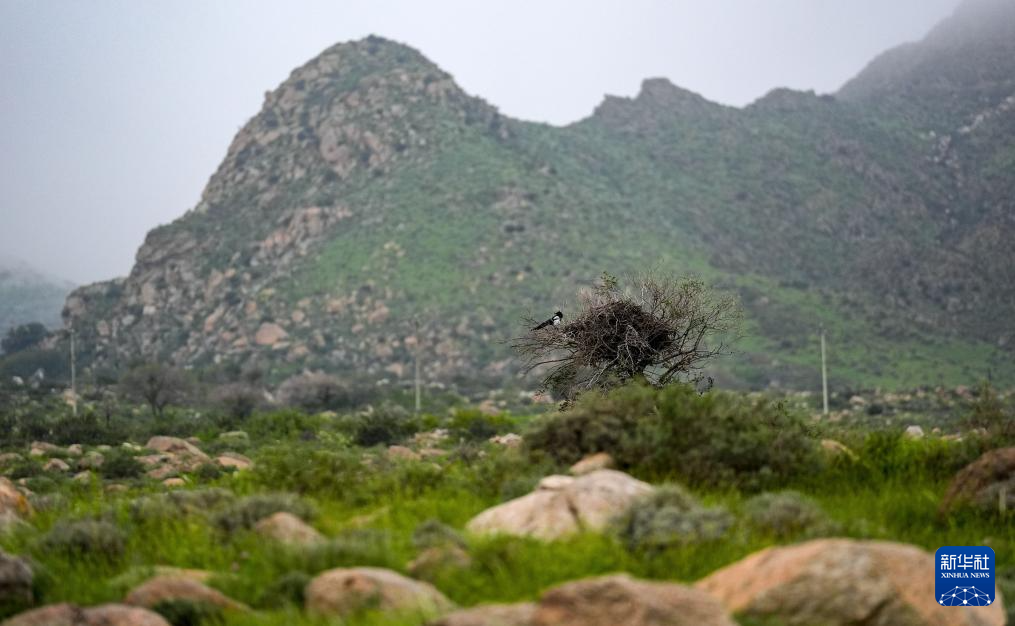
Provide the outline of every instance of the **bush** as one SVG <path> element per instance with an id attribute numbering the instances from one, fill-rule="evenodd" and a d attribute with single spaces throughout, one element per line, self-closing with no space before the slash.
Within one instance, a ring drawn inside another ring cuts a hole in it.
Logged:
<path id="1" fill-rule="evenodd" d="M 467 544 L 463 536 L 455 529 L 435 519 L 430 519 L 416 526 L 412 534 L 412 545 L 418 551 L 449 545 L 453 545 L 465 548 Z"/>
<path id="2" fill-rule="evenodd" d="M 194 475 L 199 479 L 205 481 L 212 481 L 221 477 L 224 472 L 220 466 L 214 463 L 203 463 L 194 471 Z"/>
<path id="3" fill-rule="evenodd" d="M 529 451 L 548 456 L 561 466 L 573 464 L 588 454 L 598 452 L 609 452 L 625 467 L 632 465 L 637 459 L 628 457 L 624 453 L 631 445 L 630 438 L 639 422 L 655 410 L 656 392 L 650 387 L 639 385 L 631 385 L 607 395 L 595 394 L 586 395 L 568 412 L 551 415 L 536 422 L 524 435 L 525 448 Z"/>
<path id="4" fill-rule="evenodd" d="M 286 406 L 312 412 L 353 408 L 357 403 L 359 397 L 354 388 L 336 377 L 318 372 L 307 372 L 292 377 L 283 382 L 278 391 L 279 401 Z"/>
<path id="5" fill-rule="evenodd" d="M 353 438 L 356 444 L 365 447 L 370 447 L 376 445 L 388 445 L 397 443 L 419 431 L 419 424 L 412 414 L 400 406 L 389 403 L 385 403 L 375 409 L 360 415 L 355 427 Z"/>
<path id="6" fill-rule="evenodd" d="M 306 587 L 313 578 L 304 571 L 289 571 L 278 578 L 265 588 L 257 602 L 260 607 L 270 609 L 281 609 L 291 605 L 301 607 L 304 603 L 304 595 Z"/>
<path id="7" fill-rule="evenodd" d="M 313 439 L 321 426 L 322 421 L 319 416 L 311 415 L 301 411 L 290 409 L 257 414 L 247 422 L 246 427 L 250 436 L 256 439 L 279 441 L 302 439 Z"/>
<path id="8" fill-rule="evenodd" d="M 69 559 L 92 558 L 109 562 L 116 562 L 123 557 L 125 550 L 125 534 L 112 523 L 96 520 L 77 520 L 75 521 L 60 521 L 41 539 L 42 547 L 45 551 L 58 553 Z"/>
<path id="9" fill-rule="evenodd" d="M 184 599 L 167 599 L 157 603 L 152 607 L 153 611 L 159 614 L 173 626 L 211 626 L 225 623 L 224 612 L 222 608 L 208 602 L 200 602 Z"/>
<path id="10" fill-rule="evenodd" d="M 824 512 L 816 502 L 795 491 L 784 491 L 773 493 L 763 493 L 746 500 L 744 507 L 744 514 L 748 524 L 755 530 L 783 539 L 799 533 L 813 533 L 829 528 L 830 524 Z"/>
<path id="11" fill-rule="evenodd" d="M 614 531 L 620 540 L 632 551 L 650 551 L 661 550 L 671 547 L 721 539 L 735 522 L 733 516 L 723 508 L 703 508 L 686 490 L 674 485 L 661 487 L 654 493 L 637 502 L 614 522 Z"/>
<path id="12" fill-rule="evenodd" d="M 232 504 L 216 516 L 215 524 L 224 531 L 229 532 L 251 528 L 259 521 L 275 513 L 284 511 L 308 521 L 315 517 L 316 511 L 314 507 L 294 494 L 284 493 L 270 493 L 248 496 Z"/>
<path id="13" fill-rule="evenodd" d="M 692 483 L 709 485 L 736 484 L 743 489 L 757 489 L 817 470 L 822 466 L 816 439 L 808 430 L 803 417 L 763 398 L 755 399 L 734 393 L 715 391 L 700 394 L 690 385 L 678 384 L 659 389 L 643 385 L 630 385 L 606 395 L 585 396 L 571 411 L 549 417 L 525 435 L 526 448 L 537 455 L 545 454 L 562 464 L 570 464 L 593 452 L 609 452 L 622 468 L 634 468 L 651 475 L 667 477 L 675 474 Z"/>
<path id="14" fill-rule="evenodd" d="M 104 462 L 98 469 L 99 473 L 105 478 L 110 479 L 132 479 L 141 477 L 144 473 L 145 469 L 144 465 L 138 461 L 135 457 L 125 450 L 115 448 L 106 453 Z"/>
<path id="15" fill-rule="evenodd" d="M 508 417 L 501 415 L 487 415 L 477 409 L 458 409 L 454 413 L 447 426 L 452 439 L 478 442 L 485 441 L 498 434 L 509 432 L 514 424 Z"/>
<path id="16" fill-rule="evenodd" d="M 398 569 L 404 565 L 398 558 L 393 548 L 391 535 L 386 531 L 367 529 L 361 529 L 346 532 L 334 538 L 315 544 L 306 550 L 305 564 L 309 571 L 314 573 L 338 567 L 369 566 Z"/>
<path id="17" fill-rule="evenodd" d="M 32 322 L 30 323 L 10 328 L 5 336 L 0 342 L 0 350 L 7 354 L 11 354 L 35 347 L 49 334 L 45 326 L 38 322 Z"/>
<path id="18" fill-rule="evenodd" d="M 234 503 L 236 499 L 235 495 L 230 491 L 218 488 L 209 488 L 194 490 L 181 490 L 140 498 L 134 501 L 131 510 L 132 517 L 137 521 L 142 522 L 179 518 L 191 515 L 207 515 L 217 510 Z"/>
<path id="19" fill-rule="evenodd" d="M 220 422 L 221 427 L 232 427 L 253 414 L 265 401 L 263 392 L 255 387 L 242 383 L 230 383 L 216 388 L 211 394 L 210 400 L 213 406 L 222 414 L 223 418 Z"/>

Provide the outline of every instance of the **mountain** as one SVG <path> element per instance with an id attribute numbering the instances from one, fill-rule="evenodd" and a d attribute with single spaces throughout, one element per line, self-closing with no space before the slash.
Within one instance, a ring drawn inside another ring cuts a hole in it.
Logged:
<path id="1" fill-rule="evenodd" d="M 4 334 L 12 327 L 31 322 L 40 322 L 52 330 L 61 327 L 61 311 L 66 297 L 75 288 L 72 283 L 49 276 L 17 258 L 0 256 L 0 334 Z"/>
<path id="2" fill-rule="evenodd" d="M 428 379 L 447 381 L 504 378 L 515 364 L 503 341 L 520 330 L 520 316 L 545 317 L 606 270 L 621 275 L 645 267 L 699 275 L 741 296 L 749 323 L 738 355 L 716 371 L 729 384 L 815 386 L 817 332 L 823 326 L 829 335 L 833 385 L 894 386 L 966 382 L 989 375 L 1015 383 L 1009 314 L 1015 299 L 1011 234 L 1015 120 L 1010 28 L 1015 24 L 1008 2 L 971 0 L 921 41 L 884 54 L 834 96 L 778 89 L 744 109 L 721 106 L 660 79 L 646 80 L 636 98 L 606 97 L 590 117 L 562 128 L 515 120 L 460 89 L 449 75 L 407 46 L 374 37 L 330 47 L 266 95 L 262 110 L 241 129 L 195 207 L 174 222 L 149 232 L 128 278 L 79 288 L 67 300 L 64 317 L 79 330 L 86 357 L 102 367 L 121 367 L 140 356 L 198 367 L 237 368 L 259 362 L 278 378 L 308 366 L 398 379 L 407 376 L 418 344 Z"/>

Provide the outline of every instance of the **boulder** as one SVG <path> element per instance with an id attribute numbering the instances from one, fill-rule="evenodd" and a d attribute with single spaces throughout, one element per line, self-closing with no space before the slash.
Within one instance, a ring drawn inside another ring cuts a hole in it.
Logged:
<path id="1" fill-rule="evenodd" d="M 53 458 L 48 460 L 43 466 L 43 470 L 49 472 L 68 472 L 71 468 L 67 463 L 61 459 L 57 458 Z"/>
<path id="2" fill-rule="evenodd" d="M 463 610 L 453 612 L 436 621 L 431 622 L 428 626 L 531 626 L 537 605 L 530 603 L 520 603 L 507 605 L 483 605 Z"/>
<path id="3" fill-rule="evenodd" d="M 598 531 L 603 529 L 613 517 L 624 512 L 638 499 L 653 492 L 651 485 L 635 479 L 624 473 L 613 470 L 597 470 L 580 477 L 554 476 L 544 478 L 534 492 L 484 511 L 467 523 L 467 531 L 482 534 L 502 533 L 551 540 L 582 531 Z"/>
<path id="4" fill-rule="evenodd" d="M 25 496 L 8 478 L 0 476 L 0 517 L 13 517 L 22 518 L 32 513 L 31 506 Z"/>
<path id="5" fill-rule="evenodd" d="M 176 437 L 162 436 L 156 436 L 149 439 L 145 447 L 154 451 L 172 454 L 178 456 L 191 456 L 205 462 L 209 461 L 209 457 L 202 451 L 190 442 Z"/>
<path id="6" fill-rule="evenodd" d="M 72 444 L 66 448 L 67 454 L 74 457 L 78 457 L 83 455 L 83 446 L 80 444 Z"/>
<path id="7" fill-rule="evenodd" d="M 172 488 L 177 488 L 186 486 L 186 481 L 181 478 L 177 477 L 171 477 L 173 478 L 168 478 L 162 481 L 162 483 L 165 487 Z"/>
<path id="8" fill-rule="evenodd" d="M 17 453 L 9 452 L 0 454 L 0 467 L 11 465 L 18 462 L 23 461 L 23 456 Z"/>
<path id="9" fill-rule="evenodd" d="M 409 448 L 397 445 L 390 445 L 387 451 L 387 457 L 392 460 L 400 460 L 417 461 L 421 459 L 421 456 Z"/>
<path id="10" fill-rule="evenodd" d="M 987 607 L 952 608 L 935 603 L 934 556 L 919 548 L 898 543 L 844 539 L 821 539 L 790 546 L 781 546 L 765 549 L 717 571 L 698 583 L 696 587 L 717 597 L 730 612 L 761 619 L 773 618 L 789 626 L 820 624 L 827 626 L 851 626 L 857 624 L 923 626 L 1003 626 L 1005 620 L 1002 600 Z"/>
<path id="11" fill-rule="evenodd" d="M 494 436 L 489 439 L 490 443 L 511 448 L 519 447 L 522 443 L 523 439 L 520 435 L 513 433 L 509 433 L 507 434 Z"/>
<path id="12" fill-rule="evenodd" d="M 254 465 L 253 461 L 244 455 L 233 452 L 224 452 L 216 457 L 215 461 L 219 466 L 227 468 L 234 468 L 238 470 L 244 470 L 251 469 Z"/>
<path id="13" fill-rule="evenodd" d="M 532 626 L 682 626 L 732 626 L 736 624 L 718 601 L 707 593 L 681 584 L 636 580 L 625 573 L 576 581 L 551 589 L 543 594 L 532 617 Z"/>
<path id="14" fill-rule="evenodd" d="M 87 484 L 91 483 L 92 479 L 92 473 L 86 470 L 76 473 L 72 478 L 73 481 L 80 484 Z"/>
<path id="15" fill-rule="evenodd" d="M 588 455 L 573 465 L 569 468 L 569 473 L 575 476 L 579 476 L 587 474 L 593 471 L 604 469 L 614 469 L 616 466 L 614 459 L 610 454 L 603 452 Z"/>
<path id="16" fill-rule="evenodd" d="M 1015 508 L 1015 447 L 1008 447 L 989 451 L 961 470 L 953 479 L 942 501 L 940 509 L 943 514 L 963 505 L 972 505 L 984 508 L 996 509 L 1003 500 L 1006 508 Z"/>
<path id="17" fill-rule="evenodd" d="M 35 457 L 45 456 L 62 453 L 62 449 L 58 446 L 45 442 L 35 441 L 30 444 L 30 450 L 29 455 Z"/>
<path id="18" fill-rule="evenodd" d="M 129 605 L 152 608 L 162 602 L 180 600 L 198 603 L 202 603 L 229 610 L 247 610 L 246 606 L 225 596 L 220 592 L 192 578 L 172 574 L 164 576 L 156 576 L 136 587 L 126 595 L 124 603 Z"/>
<path id="19" fill-rule="evenodd" d="M 905 429 L 904 434 L 905 437 L 911 439 L 919 439 L 924 437 L 924 432 L 922 428 L 918 425 L 910 425 Z"/>
<path id="20" fill-rule="evenodd" d="M 32 605 L 34 600 L 33 587 L 34 575 L 32 569 L 26 561 L 16 556 L 10 555 L 0 551 L 0 607 L 10 608 L 27 607 Z"/>
<path id="21" fill-rule="evenodd" d="M 4 622 L 4 626 L 171 626 L 162 616 L 147 609 L 116 604 L 106 604 L 88 608 L 83 608 L 70 604 L 64 603 L 43 607 L 22 613 Z"/>
<path id="22" fill-rule="evenodd" d="M 387 569 L 367 567 L 333 569 L 320 574 L 307 585 L 305 592 L 305 607 L 308 612 L 326 616 L 345 616 L 365 608 L 436 614 L 447 612 L 454 606 L 443 594 L 430 584 L 414 580 Z"/>
<path id="23" fill-rule="evenodd" d="M 254 527 L 255 532 L 267 538 L 289 545 L 310 545 L 321 542 L 325 539 L 322 534 L 298 517 L 288 512 L 281 511 L 263 519 L 256 523 Z"/>
<path id="24" fill-rule="evenodd" d="M 90 451 L 83 455 L 77 462 L 78 469 L 83 470 L 97 470 L 104 462 L 104 457 L 100 452 L 94 451 Z"/>
<path id="25" fill-rule="evenodd" d="M 257 345 L 262 346 L 272 346 L 282 341 L 288 337 L 288 333 L 283 328 L 277 324 L 269 322 L 263 322 L 256 332 L 254 340 Z"/>

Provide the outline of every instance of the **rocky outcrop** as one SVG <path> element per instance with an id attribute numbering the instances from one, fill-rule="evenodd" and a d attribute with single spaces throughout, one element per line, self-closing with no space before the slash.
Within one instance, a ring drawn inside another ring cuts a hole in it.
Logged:
<path id="1" fill-rule="evenodd" d="M 220 592 L 207 586 L 195 579 L 183 576 L 169 575 L 167 576 L 157 576 L 143 583 L 129 592 L 124 600 L 124 604 L 148 608 L 152 608 L 162 602 L 180 600 L 206 604 L 228 610 L 247 610 L 246 606 L 227 597 Z"/>
<path id="2" fill-rule="evenodd" d="M 233 452 L 224 452 L 216 457 L 215 462 L 220 466 L 226 468 L 233 468 L 239 470 L 244 470 L 251 469 L 254 465 L 253 461 L 244 455 Z"/>
<path id="3" fill-rule="evenodd" d="M 82 608 L 75 605 L 65 603 L 43 607 L 22 613 L 4 622 L 4 626 L 171 626 L 162 616 L 147 609 L 115 604 L 107 604 L 86 608 Z"/>
<path id="4" fill-rule="evenodd" d="M 430 584 L 410 579 L 390 570 L 368 567 L 333 569 L 320 574 L 309 583 L 305 591 L 305 610 L 314 614 L 328 616 L 345 616 L 367 607 L 384 611 L 393 610 L 432 615 L 443 613 L 453 608 L 452 603 L 439 591 Z"/>
<path id="5" fill-rule="evenodd" d="M 484 605 L 454 612 L 447 615 L 438 620 L 432 622 L 427 626 L 532 626 L 536 608 L 536 604 L 528 603 L 520 603 L 508 605 Z"/>
<path id="6" fill-rule="evenodd" d="M 942 501 L 940 509 L 943 514 L 965 505 L 971 505 L 986 509 L 997 510 L 1002 505 L 1008 509 L 1015 509 L 1015 447 L 991 450 L 984 454 L 974 462 L 964 468 L 954 477 Z"/>
<path id="7" fill-rule="evenodd" d="M 628 626 L 736 626 L 734 622 L 719 602 L 707 593 L 679 584 L 638 580 L 623 574 L 577 581 L 559 586 L 548 591 L 541 597 L 532 620 L 532 626 L 614 626 L 621 624 Z"/>
<path id="8" fill-rule="evenodd" d="M 534 492 L 484 511 L 468 522 L 467 529 L 471 532 L 482 534 L 500 533 L 529 536 L 545 540 L 553 540 L 576 532 L 602 530 L 612 518 L 622 513 L 642 496 L 652 493 L 653 487 L 616 470 L 597 470 L 580 477 L 552 476 L 544 478 Z"/>
<path id="9" fill-rule="evenodd" d="M 717 597 L 729 611 L 760 619 L 773 618 L 789 626 L 820 624 L 827 626 L 881 625 L 932 626 L 1002 626 L 1005 622 L 1003 603 L 1000 598 L 992 606 L 957 609 L 935 603 L 934 562 L 932 555 L 916 547 L 897 543 L 843 539 L 822 539 L 795 545 L 769 548 L 719 570 L 697 583 L 696 587 Z"/>
<path id="10" fill-rule="evenodd" d="M 285 544 L 299 546 L 312 545 L 324 541 L 324 536 L 297 516 L 283 511 L 274 514 L 257 522 L 254 527 L 255 532 L 266 538 Z"/>
<path id="11" fill-rule="evenodd" d="M 569 468 L 569 473 L 574 476 L 579 476 L 603 469 L 614 469 L 616 465 L 615 461 L 611 455 L 603 452 L 589 455 L 583 458 Z"/>

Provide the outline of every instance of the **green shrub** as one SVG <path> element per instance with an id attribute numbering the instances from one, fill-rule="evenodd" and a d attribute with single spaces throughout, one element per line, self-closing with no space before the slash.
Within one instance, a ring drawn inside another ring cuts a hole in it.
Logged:
<path id="1" fill-rule="evenodd" d="M 364 447 L 369 447 L 377 445 L 388 445 L 400 442 L 420 430 L 418 422 L 409 411 L 397 405 L 389 403 L 384 403 L 372 411 L 361 414 L 355 427 L 354 438 L 355 443 Z"/>
<path id="2" fill-rule="evenodd" d="M 229 532 L 251 528 L 259 521 L 275 513 L 284 511 L 306 520 L 312 519 L 316 513 L 314 507 L 294 494 L 286 493 L 268 493 L 248 496 L 237 501 L 227 507 L 215 517 L 215 524 L 224 531 Z"/>
<path id="3" fill-rule="evenodd" d="M 29 478 L 46 475 L 43 469 L 43 463 L 34 458 L 24 458 L 15 461 L 9 466 L 5 472 L 6 475 L 13 480 L 24 478 Z"/>
<path id="4" fill-rule="evenodd" d="M 198 478 L 205 481 L 211 481 L 220 478 L 223 474 L 223 469 L 218 465 L 214 463 L 203 463 L 194 471 L 194 475 Z"/>
<path id="5" fill-rule="evenodd" d="M 306 587 L 313 578 L 304 571 L 288 571 L 276 579 L 262 591 L 258 601 L 260 607 L 271 609 L 280 609 L 290 606 L 302 607 L 304 603 L 304 595 Z"/>
<path id="6" fill-rule="evenodd" d="M 393 546 L 393 541 L 389 532 L 371 529 L 360 529 L 345 532 L 334 538 L 315 544 L 305 551 L 305 564 L 309 572 L 314 573 L 338 567 L 371 566 L 397 569 L 405 565 L 398 558 Z"/>
<path id="7" fill-rule="evenodd" d="M 167 599 L 159 602 L 152 607 L 153 611 L 161 615 L 173 626 L 208 626 L 224 624 L 225 620 L 224 612 L 222 608 L 207 602 L 197 602 L 185 599 Z"/>
<path id="8" fill-rule="evenodd" d="M 128 479 L 139 478 L 144 474 L 145 468 L 135 457 L 125 450 L 115 448 L 106 453 L 103 464 L 98 469 L 99 473 L 105 478 L 114 480 L 119 479 Z"/>
<path id="9" fill-rule="evenodd" d="M 614 531 L 620 540 L 632 551 L 661 550 L 671 547 L 721 539 L 734 524 L 734 517 L 722 507 L 704 508 L 683 488 L 671 484 L 659 489 L 654 493 L 637 502 L 613 523 Z"/>
<path id="10" fill-rule="evenodd" d="M 784 491 L 772 493 L 762 493 L 747 500 L 744 505 L 744 513 L 747 523 L 755 530 L 773 535 L 778 538 L 785 538 L 801 533 L 817 532 L 830 527 L 829 519 L 819 505 L 811 499 L 795 491 Z"/>
<path id="11" fill-rule="evenodd" d="M 219 509 L 235 503 L 236 496 L 230 491 L 218 488 L 191 490 L 180 490 L 139 498 L 134 501 L 131 508 L 131 515 L 137 522 L 156 522 L 167 519 L 175 519 L 191 515 L 208 515 Z"/>
<path id="12" fill-rule="evenodd" d="M 250 437 L 261 440 L 284 441 L 313 438 L 321 425 L 321 418 L 298 410 L 286 409 L 265 413 L 258 413 L 248 420 L 245 425 Z"/>
<path id="13" fill-rule="evenodd" d="M 603 451 L 610 452 L 619 462 L 621 454 L 630 447 L 630 438 L 639 422 L 655 410 L 656 393 L 651 387 L 633 385 L 617 390 L 608 395 L 596 394 L 587 394 L 567 412 L 550 415 L 536 422 L 524 435 L 525 448 L 539 455 L 546 455 L 562 466 L 573 464 L 588 454 Z M 636 461 L 625 457 L 625 461 Z"/>
<path id="14" fill-rule="evenodd" d="M 514 425 L 511 419 L 503 415 L 488 415 L 477 409 L 471 408 L 469 409 L 457 409 L 447 424 L 450 436 L 454 440 L 472 441 L 476 442 L 485 441 L 498 434 L 509 432 Z"/>
<path id="15" fill-rule="evenodd" d="M 111 522 L 88 519 L 71 521 L 62 520 L 52 527 L 49 532 L 42 537 L 41 542 L 43 550 L 54 552 L 73 559 L 88 557 L 109 562 L 116 562 L 123 557 L 125 549 L 125 534 Z"/>
<path id="16" fill-rule="evenodd" d="M 786 410 L 783 406 L 763 398 L 754 399 L 738 394 L 716 391 L 700 394 L 690 385 L 677 384 L 658 389 L 642 385 L 629 385 L 604 396 L 589 393 L 570 411 L 547 418 L 526 434 L 526 447 L 536 456 L 545 454 L 562 464 L 572 463 L 592 452 L 609 452 L 623 469 L 634 468 L 651 475 L 663 477 L 677 475 L 692 483 L 710 485 L 735 484 L 744 489 L 757 489 L 820 469 L 821 462 L 816 439 L 808 430 L 803 416 Z"/>
<path id="17" fill-rule="evenodd" d="M 448 545 L 463 547 L 467 546 L 465 539 L 457 530 L 435 519 L 429 519 L 418 525 L 412 533 L 412 545 L 418 552 L 426 549 Z"/>

